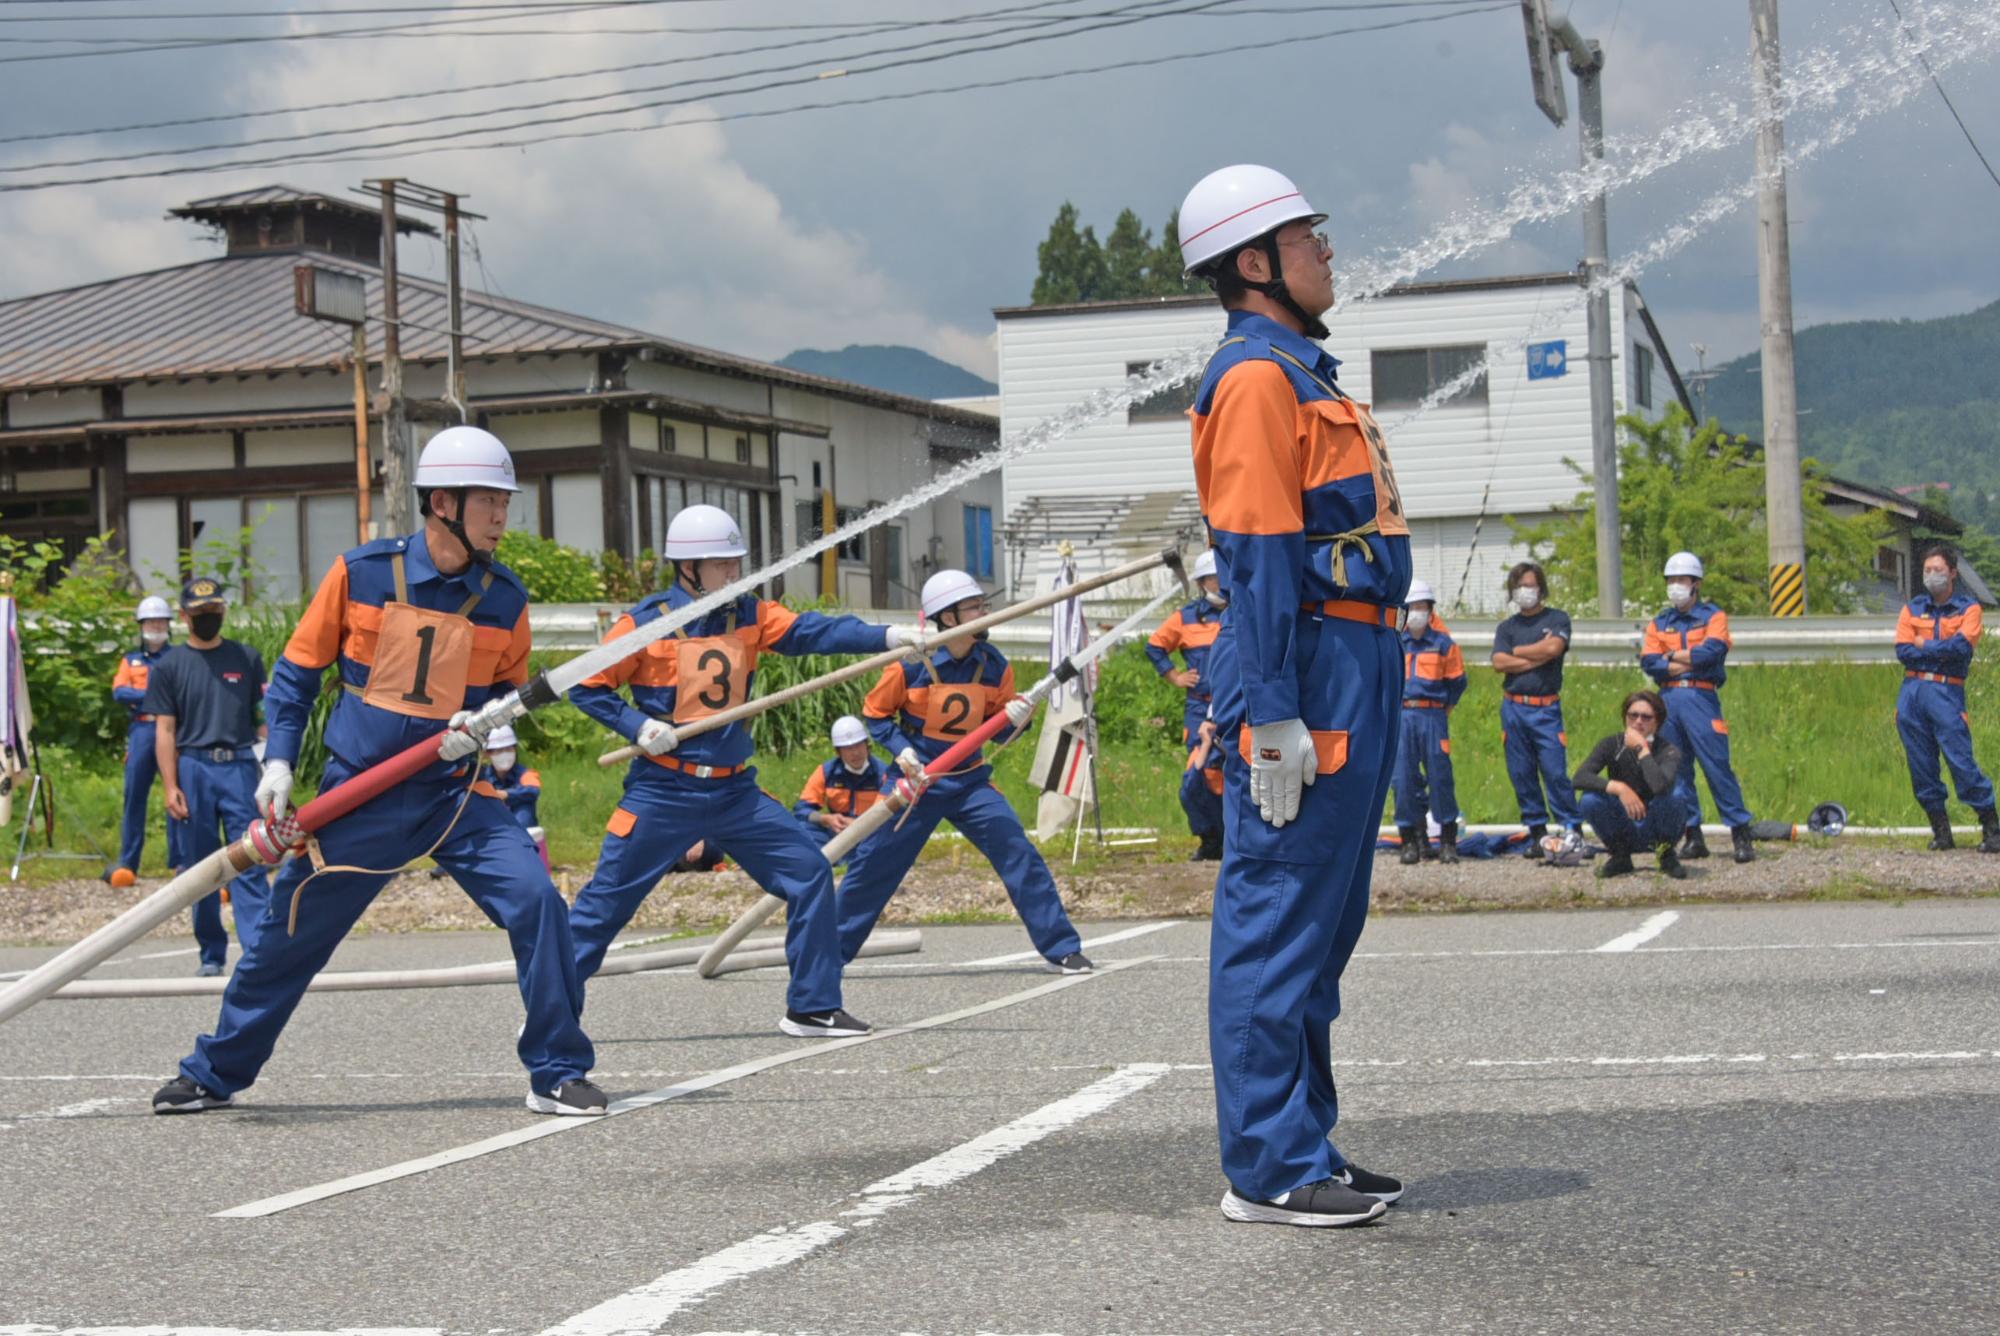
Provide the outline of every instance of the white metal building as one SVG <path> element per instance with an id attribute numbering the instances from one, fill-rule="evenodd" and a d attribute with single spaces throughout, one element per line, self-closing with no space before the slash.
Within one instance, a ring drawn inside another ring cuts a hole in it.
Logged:
<path id="1" fill-rule="evenodd" d="M 1327 346 L 1341 361 L 1341 388 L 1372 406 L 1384 428 L 1410 519 L 1417 573 L 1461 609 L 1496 609 L 1506 568 L 1525 555 L 1504 517 L 1536 518 L 1572 501 L 1585 484 L 1565 461 L 1588 468 L 1591 450 L 1585 307 L 1574 273 L 1406 284 L 1368 303 L 1331 313 Z M 1016 583 L 1038 579 L 1052 545 L 1066 537 L 1083 550 L 1111 549 L 1110 556 L 1161 543 L 1197 518 L 1187 410 L 1195 388 L 1192 382 L 1004 467 L 1007 565 Z M 1210 295 L 997 310 L 1003 439 L 1173 352 L 1219 340 L 1225 314 Z M 1660 412 L 1681 392 L 1677 374 L 1635 287 L 1611 305 L 1618 411 Z M 1413 417 L 1421 400 L 1484 356 L 1491 358 L 1487 374 L 1447 402 Z M 1528 341 L 1536 345 L 1536 374 L 1531 378 Z"/>

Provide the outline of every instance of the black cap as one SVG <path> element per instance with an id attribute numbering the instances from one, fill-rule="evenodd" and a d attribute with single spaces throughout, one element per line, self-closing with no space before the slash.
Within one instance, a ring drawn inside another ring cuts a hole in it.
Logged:
<path id="1" fill-rule="evenodd" d="M 228 605 L 223 584 L 214 578 L 206 576 L 195 576 L 184 583 L 181 593 L 180 605 L 183 610 L 192 610 L 200 607 Z"/>

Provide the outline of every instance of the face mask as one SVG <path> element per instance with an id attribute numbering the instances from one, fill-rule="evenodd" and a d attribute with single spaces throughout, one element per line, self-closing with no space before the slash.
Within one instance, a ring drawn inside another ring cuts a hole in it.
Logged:
<path id="1" fill-rule="evenodd" d="M 1430 613 L 1425 610 L 1415 610 L 1408 613 L 1406 617 L 1406 629 L 1414 636 L 1422 636 L 1427 630 L 1430 620 Z"/>
<path id="2" fill-rule="evenodd" d="M 149 649 L 156 650 L 166 644 L 169 637 L 166 631 L 147 631 L 142 633 L 142 641 Z"/>
<path id="3" fill-rule="evenodd" d="M 488 759 L 496 771 L 503 772 L 509 772 L 513 769 L 517 759 L 517 752 L 511 748 L 490 753 Z"/>
<path id="4" fill-rule="evenodd" d="M 191 615 L 191 630 L 194 637 L 201 640 L 212 640 L 219 635 L 224 619 L 224 614 L 220 612 L 204 612 Z"/>
<path id="5" fill-rule="evenodd" d="M 1540 605 L 1541 597 L 1539 589 L 1523 585 L 1516 589 L 1513 596 L 1513 601 L 1517 607 L 1523 611 L 1529 611 Z"/>
<path id="6" fill-rule="evenodd" d="M 1211 606 L 1218 608 L 1225 608 L 1229 605 L 1227 596 L 1219 591 L 1214 592 L 1204 592 L 1203 597 Z"/>
<path id="7" fill-rule="evenodd" d="M 865 761 L 858 765 L 850 764 L 843 760 L 842 763 L 843 767 L 849 774 L 858 775 L 864 774 L 868 768 L 867 762 Z"/>
<path id="8" fill-rule="evenodd" d="M 1926 571 L 1923 577 L 1923 583 L 1926 590 L 1934 597 L 1942 597 L 1950 588 L 1952 584 L 1952 577 L 1947 573 Z"/>
<path id="9" fill-rule="evenodd" d="M 1669 583 L 1667 590 L 1670 603 L 1677 608 L 1684 608 L 1693 601 L 1693 586 L 1683 583 Z"/>

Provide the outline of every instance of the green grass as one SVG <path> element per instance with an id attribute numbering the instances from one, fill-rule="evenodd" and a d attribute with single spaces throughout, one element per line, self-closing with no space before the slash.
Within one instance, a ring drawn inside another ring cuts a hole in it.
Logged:
<path id="1" fill-rule="evenodd" d="M 1903 676 L 1895 665 L 1746 666 L 1733 671 L 1723 694 L 1737 769 L 1753 811 L 1760 817 L 1801 822 L 1818 801 L 1840 800 L 1858 825 L 1921 824 L 1895 726 L 1895 701 Z M 1099 852 L 1086 839 L 1079 870 L 1108 861 L 1177 861 L 1186 855 L 1185 825 L 1176 794 L 1184 756 L 1172 691 L 1122 667 L 1103 703 L 1106 743 L 1100 775 L 1105 825 L 1156 828 L 1164 836 L 1160 846 Z M 556 862 L 583 866 L 594 860 L 605 823 L 621 792 L 624 769 L 602 770 L 593 761 L 602 735 L 564 726 L 547 735 L 568 740 L 567 751 L 543 755 L 524 739 L 523 759 L 543 773 L 541 813 Z M 1517 815 L 1500 748 L 1498 675 L 1475 667 L 1472 686 L 1452 719 L 1459 799 L 1469 822 L 1510 821 Z M 58 847 L 80 849 L 79 824 L 114 854 L 123 781 L 116 752 L 85 758 L 51 747 L 42 757 L 59 795 Z M 1571 669 L 1564 699 L 1573 762 L 1616 724 L 1622 694 L 1645 682 L 1636 670 Z M 826 751 L 805 749 L 757 758 L 760 785 L 789 805 Z M 2000 675 L 1976 672 L 1968 688 L 1976 743 L 1990 770 L 2000 761 L 1993 729 L 2000 714 Z M 996 756 L 999 787 L 1031 823 L 1036 803 L 1026 779 L 1035 747 L 1031 736 Z M 164 872 L 161 803 L 156 791 L 145 873 Z M 84 874 L 85 863 L 42 863 L 27 874 L 41 879 Z M 10 856 L 26 802 L 23 787 L 5 849 Z M 971 852 L 956 844 L 935 846 L 930 856 L 955 859 Z M 1035 665 L 1022 664 L 1017 675 L 1024 684 L 1039 675 Z"/>

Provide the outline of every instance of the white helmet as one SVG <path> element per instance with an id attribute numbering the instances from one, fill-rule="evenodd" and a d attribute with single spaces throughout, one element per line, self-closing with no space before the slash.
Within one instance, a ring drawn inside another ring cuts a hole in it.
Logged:
<path id="1" fill-rule="evenodd" d="M 846 715 L 837 719 L 831 728 L 831 741 L 835 747 L 842 747 L 869 741 L 870 736 L 863 722 L 854 716 Z"/>
<path id="2" fill-rule="evenodd" d="M 1189 190 L 1177 218 L 1185 276 L 1193 277 L 1200 268 L 1293 220 L 1304 219 L 1316 225 L 1328 216 L 1313 209 L 1290 179 L 1270 168 L 1241 163 L 1212 172 Z"/>
<path id="3" fill-rule="evenodd" d="M 693 504 L 679 511 L 669 524 L 664 546 L 664 557 L 677 561 L 747 556 L 748 550 L 736 520 L 720 507 L 704 504 Z"/>
<path id="4" fill-rule="evenodd" d="M 925 617 L 934 617 L 964 601 L 985 596 L 985 591 L 975 579 L 962 570 L 947 568 L 939 571 L 927 579 L 921 592 L 921 606 Z"/>
<path id="5" fill-rule="evenodd" d="M 1436 593 L 1427 582 L 1413 578 L 1404 601 L 1406 608 L 1420 602 L 1436 603 Z"/>
<path id="6" fill-rule="evenodd" d="M 490 730 L 485 738 L 484 749 L 489 752 L 517 747 L 517 737 L 511 726 L 501 725 Z"/>
<path id="7" fill-rule="evenodd" d="M 469 487 L 489 488 L 512 493 L 520 491 L 510 453 L 498 437 L 480 428 L 461 425 L 447 428 L 432 437 L 424 446 L 417 463 L 414 484 L 421 494 L 437 488 L 451 489 Z"/>
<path id="8" fill-rule="evenodd" d="M 1197 556 L 1192 569 L 1191 575 L 1194 580 L 1218 575 L 1216 556 L 1213 548 L 1206 548 Z"/>
<path id="9" fill-rule="evenodd" d="M 172 613 L 166 600 L 158 596 L 145 596 L 138 605 L 134 619 L 141 621 L 157 619 L 172 619 Z"/>
<path id="10" fill-rule="evenodd" d="M 1667 578 L 1686 577 L 1697 579 L 1704 579 L 1704 565 L 1693 552 L 1681 551 L 1670 556 L 1666 561 L 1664 574 Z"/>

